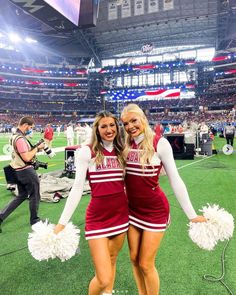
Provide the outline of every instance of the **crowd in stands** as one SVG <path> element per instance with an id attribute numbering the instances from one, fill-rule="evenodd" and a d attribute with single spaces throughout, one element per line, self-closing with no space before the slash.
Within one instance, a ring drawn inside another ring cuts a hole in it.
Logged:
<path id="1" fill-rule="evenodd" d="M 62 101 L 60 102 L 51 102 L 36 100 L 38 101 L 32 100 L 25 100 L 21 99 L 23 100 L 14 100 L 16 101 L 8 100 L 1 100 L 0 103 L 0 111 L 8 110 L 13 111 L 22 111 L 27 110 L 28 112 L 37 110 L 39 112 L 49 112 L 47 111 L 60 112 L 85 112 L 85 113 L 92 110 L 95 111 L 101 109 L 102 105 L 100 105 L 102 104 L 92 100 L 86 100 L 67 102 Z"/>
<path id="2" fill-rule="evenodd" d="M 1 72 L 0 77 L 0 131 L 7 132 L 22 116 L 29 115 L 33 116 L 38 126 L 44 126 L 49 122 L 56 126 L 57 124 L 65 125 L 71 122 L 77 123 L 82 117 L 93 118 L 96 113 L 105 108 L 119 116 L 120 108 L 129 102 L 108 101 L 105 96 L 95 95 L 96 91 L 89 91 L 88 87 L 92 87 L 97 83 L 95 78 L 94 83 L 88 80 L 88 76 L 81 79 L 77 78 L 75 73 L 76 67 L 59 65 L 55 67 L 45 65 L 37 66 L 25 66 L 28 71 L 22 71 L 23 65 L 20 63 L 14 66 L 9 63 L 5 64 L 0 62 L 0 68 Z M 138 102 L 139 106 L 144 110 L 150 121 L 156 122 L 171 121 L 177 124 L 181 123 L 185 120 L 199 122 L 204 121 L 209 124 L 226 122 L 230 117 L 230 111 L 236 104 L 236 91 L 235 82 L 236 78 L 226 80 L 228 81 L 219 80 L 209 85 L 205 92 L 198 95 L 194 98 L 182 99 L 171 98 Z M 42 85 L 32 83 L 37 80 L 43 82 Z M 173 87 L 179 86 L 179 83 L 171 82 Z M 45 73 L 40 71 L 45 69 Z M 72 72 L 66 73 L 67 70 Z"/>
<path id="3" fill-rule="evenodd" d="M 193 112 L 173 112 L 169 111 L 165 112 L 151 113 L 147 110 L 145 112 L 150 122 L 156 123 L 157 122 L 161 122 L 164 124 L 171 122 L 176 125 L 186 121 L 202 122 L 202 121 L 206 122 L 209 126 L 212 125 L 218 126 L 217 129 L 221 129 L 227 121 L 234 121 L 234 116 L 232 116 L 232 111 L 225 110 L 218 112 L 199 111 Z M 6 112 L 8 113 L 0 113 L 0 132 L 9 132 L 12 126 L 14 126 L 19 119 L 25 115 L 29 115 L 34 117 L 36 125 L 44 127 L 49 121 L 55 126 L 59 124 L 64 125 L 72 122 L 75 124 L 82 118 L 84 117 L 88 119 L 90 118 L 94 118 L 94 115 L 88 114 L 84 112 L 71 114 L 67 115 L 61 112 L 56 115 L 49 112 L 41 115 L 38 111 L 31 112 L 26 114 L 23 110 L 20 113 L 19 110 L 17 112 L 11 111 Z M 115 113 L 115 106 L 110 105 L 106 108 Z M 103 108 L 101 104 L 97 106 L 95 112 L 99 111 Z"/>

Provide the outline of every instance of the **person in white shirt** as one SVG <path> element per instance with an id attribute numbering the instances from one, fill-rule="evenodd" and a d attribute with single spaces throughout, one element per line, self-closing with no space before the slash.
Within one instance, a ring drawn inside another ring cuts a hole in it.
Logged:
<path id="1" fill-rule="evenodd" d="M 91 141 L 92 133 L 92 129 L 89 125 L 89 124 L 86 123 L 84 128 L 85 130 L 85 144 L 89 143 Z"/>
<path id="2" fill-rule="evenodd" d="M 76 126 L 74 130 L 76 133 L 76 144 L 79 145 L 83 143 L 85 139 L 85 128 L 83 127 L 78 123 L 78 125 Z"/>
<path id="3" fill-rule="evenodd" d="M 60 136 L 61 130 L 61 126 L 59 124 L 56 129 L 57 131 L 57 136 Z"/>
<path id="4" fill-rule="evenodd" d="M 13 135 L 16 134 L 17 129 L 14 125 L 11 129 L 11 132 Z"/>
<path id="5" fill-rule="evenodd" d="M 74 144 L 74 132 L 72 124 L 68 124 L 66 131 L 67 142 L 67 146 L 73 146 Z"/>
<path id="6" fill-rule="evenodd" d="M 200 139 L 201 141 L 204 136 L 202 135 L 206 135 L 207 137 L 209 130 L 209 129 L 207 125 L 206 126 L 205 122 L 202 122 L 200 125 L 200 129 L 199 127 L 200 131 L 200 134 L 199 132 L 200 136 Z"/>

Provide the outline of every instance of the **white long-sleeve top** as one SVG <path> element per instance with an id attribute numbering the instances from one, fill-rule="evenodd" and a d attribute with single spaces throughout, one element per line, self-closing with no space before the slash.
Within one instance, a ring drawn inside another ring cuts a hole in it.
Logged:
<path id="1" fill-rule="evenodd" d="M 196 217 L 197 215 L 193 207 L 186 187 L 183 181 L 178 172 L 173 155 L 173 152 L 170 144 L 166 138 L 162 137 L 158 142 L 156 148 L 157 154 L 162 163 L 167 175 L 175 195 L 183 210 L 186 215 L 190 220 Z M 136 144 L 139 144 L 143 139 L 143 134 L 142 134 L 135 138 L 134 139 Z"/>
<path id="2" fill-rule="evenodd" d="M 91 160 L 91 151 L 89 147 L 90 146 L 83 146 L 83 147 L 76 151 L 75 156 L 76 171 L 75 178 L 73 185 L 68 197 L 63 211 L 58 223 L 64 225 L 68 223 L 77 207 L 81 199 L 83 191 L 84 184 L 86 179 L 87 171 L 89 164 Z M 113 142 L 103 141 L 103 144 L 104 148 L 110 152 L 113 150 Z"/>

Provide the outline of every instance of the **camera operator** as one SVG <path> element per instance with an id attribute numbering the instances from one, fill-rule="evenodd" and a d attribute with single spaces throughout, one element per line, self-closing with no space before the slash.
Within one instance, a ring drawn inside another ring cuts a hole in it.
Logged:
<path id="1" fill-rule="evenodd" d="M 13 135 L 11 139 L 12 148 L 12 159 L 10 165 L 13 169 L 13 173 L 15 173 L 19 194 L 8 204 L 7 204 L 5 208 L 0 211 L 0 233 L 1 231 L 1 224 L 22 202 L 28 198 L 29 198 L 30 222 L 31 226 L 41 220 L 38 216 L 38 209 L 40 200 L 39 179 L 37 174 L 33 166 L 36 154 L 39 150 L 43 149 L 46 144 L 42 143 L 35 147 L 32 146 L 26 137 L 28 133 L 30 133 L 35 124 L 33 118 L 27 116 L 20 119 L 17 129 L 16 134 Z"/>

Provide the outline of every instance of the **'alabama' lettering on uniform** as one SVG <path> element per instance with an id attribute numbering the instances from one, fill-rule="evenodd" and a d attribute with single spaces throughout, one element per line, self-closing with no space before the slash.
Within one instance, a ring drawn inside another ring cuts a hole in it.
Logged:
<path id="1" fill-rule="evenodd" d="M 127 231 L 129 223 L 128 216 L 128 209 L 127 198 L 124 191 L 124 172 L 116 156 L 114 149 L 110 152 L 105 149 L 103 149 L 104 158 L 102 164 L 95 164 L 95 156 L 91 151 L 92 157 L 89 165 L 87 174 L 92 192 L 92 198 L 86 212 L 86 224 L 85 233 L 86 239 L 98 238 L 105 237 L 121 233 Z"/>

